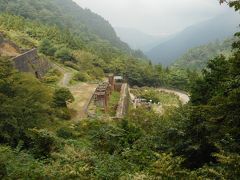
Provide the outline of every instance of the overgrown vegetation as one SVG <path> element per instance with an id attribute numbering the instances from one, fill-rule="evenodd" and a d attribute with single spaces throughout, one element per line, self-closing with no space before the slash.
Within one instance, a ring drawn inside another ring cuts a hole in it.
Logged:
<path id="1" fill-rule="evenodd" d="M 221 42 L 222 41 L 217 41 L 209 43 L 210 44 L 200 46 L 189 50 L 183 56 L 176 60 L 172 66 L 172 67 L 185 69 L 189 69 L 201 71 L 204 67 L 205 68 L 209 60 L 213 58 L 222 54 L 226 56 L 230 56 L 232 54 L 231 49 L 232 51 L 231 46 L 234 41 L 234 39 L 232 38 Z"/>
<path id="2" fill-rule="evenodd" d="M 120 98 L 120 93 L 116 91 L 115 91 L 110 95 L 109 102 L 109 112 L 110 116 L 114 117 L 116 114 L 116 112 Z"/>
<path id="3" fill-rule="evenodd" d="M 100 79 L 104 77 L 104 73 L 112 73 L 124 76 L 131 85 L 146 86 L 168 86 L 183 89 L 187 89 L 189 86 L 189 72 L 185 71 L 178 71 L 166 69 L 159 65 L 153 65 L 148 61 L 126 53 L 122 50 L 114 47 L 108 42 L 102 41 L 98 39 L 91 41 L 82 42 L 80 34 L 73 33 L 63 28 L 56 26 L 43 24 L 36 21 L 25 19 L 23 17 L 6 14 L 0 14 L 0 31 L 4 33 L 5 38 L 9 39 L 16 43 L 20 48 L 28 48 L 39 47 L 39 52 L 43 54 L 50 59 L 57 61 L 82 73 L 75 76 L 77 81 L 79 76 L 81 81 Z M 84 73 L 85 75 L 81 77 L 79 75 L 83 75 Z"/>
<path id="4" fill-rule="evenodd" d="M 75 123 L 63 120 L 68 118 L 68 111 L 66 104 L 74 99 L 67 89 L 56 89 L 51 88 L 30 75 L 15 71 L 10 61 L 5 58 L 0 57 L 0 179 L 140 179 L 239 179 L 240 175 L 240 130 L 240 33 L 236 33 L 236 40 L 233 44 L 234 54 L 229 58 L 220 56 L 210 60 L 207 66 L 203 71 L 201 77 L 194 73 L 188 80 L 188 85 L 190 89 L 191 101 L 188 105 L 181 106 L 170 113 L 161 115 L 151 110 L 147 111 L 143 108 L 131 110 L 126 118 L 118 121 L 88 119 Z M 111 71 L 124 74 L 130 84 L 141 86 L 145 85 L 158 86 L 167 81 L 172 72 L 159 66 L 153 66 L 149 62 L 121 54 L 111 58 L 103 60 L 100 54 L 92 54 L 90 49 L 78 47 L 79 44 L 74 44 L 77 36 L 71 33 L 62 35 L 62 29 L 55 26 L 50 26 L 24 19 L 20 17 L 5 14 L 0 16 L 0 28 L 4 31 L 6 36 L 27 47 L 38 44 L 47 37 L 48 41 L 42 42 L 40 45 L 67 48 L 72 59 L 69 61 L 84 69 L 89 76 L 93 66 L 98 69 L 95 76 L 100 72 L 106 72 Z M 50 52 L 46 53 L 46 49 L 41 48 L 41 52 L 55 60 L 61 60 L 61 57 L 55 57 L 55 53 Z M 150 91 L 143 96 L 160 100 Z M 239 10 L 240 4 L 237 0 L 230 4 Z M 3 4 L 9 1 L 0 1 Z"/>

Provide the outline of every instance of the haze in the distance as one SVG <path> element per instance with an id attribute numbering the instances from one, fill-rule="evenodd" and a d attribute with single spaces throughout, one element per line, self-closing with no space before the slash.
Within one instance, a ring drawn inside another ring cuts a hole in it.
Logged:
<path id="1" fill-rule="evenodd" d="M 159 36 L 163 36 L 175 33 L 180 31 L 193 24 L 195 24 L 223 13 L 230 13 L 234 11 L 225 5 L 220 6 L 218 0 L 73 0 L 76 2 L 82 7 L 91 9 L 94 12 L 100 15 L 110 22 L 114 27 L 122 27 L 136 29 L 147 34 L 152 35 Z"/>

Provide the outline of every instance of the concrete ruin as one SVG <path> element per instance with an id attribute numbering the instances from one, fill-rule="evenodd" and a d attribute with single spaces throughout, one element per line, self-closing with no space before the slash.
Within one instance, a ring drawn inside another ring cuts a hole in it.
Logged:
<path id="1" fill-rule="evenodd" d="M 31 73 L 38 78 L 40 78 L 44 76 L 44 75 L 48 70 L 51 66 L 49 62 L 46 60 L 38 56 L 36 48 L 29 50 L 20 49 L 17 45 L 9 40 L 4 38 L 4 36 L 0 31 L 0 56 L 8 58 L 12 60 L 14 66 L 18 71 Z"/>
<path id="2" fill-rule="evenodd" d="M 42 78 L 51 66 L 49 62 L 41 58 L 37 55 L 37 49 L 35 48 L 33 49 L 28 51 L 20 55 L 19 55 L 12 59 L 14 63 L 15 68 L 19 70 L 21 72 L 28 72 L 33 74 L 38 78 Z"/>
<path id="3" fill-rule="evenodd" d="M 115 117 L 112 118 L 122 119 L 127 113 L 129 104 L 129 95 L 128 84 L 124 82 L 123 78 L 120 76 L 109 75 L 108 78 L 108 82 L 106 82 L 99 84 L 94 93 L 93 96 L 88 104 L 89 107 L 90 104 L 92 100 L 96 106 L 102 108 L 106 114 L 108 112 L 109 102 L 110 96 L 113 91 L 117 91 L 120 92 L 120 97 Z M 87 113 L 88 111 L 88 107 L 86 109 Z"/>
<path id="4" fill-rule="evenodd" d="M 94 100 L 95 104 L 99 107 L 102 107 L 106 113 L 108 111 L 108 107 L 109 97 L 111 93 L 111 88 L 110 84 L 105 82 L 105 83 L 100 84 L 96 89 L 94 95 Z"/>
<path id="5" fill-rule="evenodd" d="M 120 95 L 120 99 L 118 105 L 118 107 L 116 113 L 116 117 L 117 119 L 121 119 L 127 114 L 129 105 L 129 101 L 130 97 L 129 92 L 129 88 L 127 83 L 123 83 L 121 87 Z"/>

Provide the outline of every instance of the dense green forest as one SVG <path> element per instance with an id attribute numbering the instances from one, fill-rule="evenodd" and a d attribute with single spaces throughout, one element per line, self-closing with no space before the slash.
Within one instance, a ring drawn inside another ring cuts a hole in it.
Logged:
<path id="1" fill-rule="evenodd" d="M 51 86 L 26 73 L 22 73 L 15 70 L 11 61 L 8 57 L 0 57 L 0 179 L 240 179 L 240 121 L 240 33 L 236 33 L 236 38 L 232 44 L 233 55 L 226 57 L 222 55 L 210 59 L 200 75 L 195 72 L 164 68 L 160 65 L 153 65 L 148 60 L 124 51 L 121 47 L 114 46 L 111 41 L 102 37 L 89 41 L 83 40 L 81 34 L 65 28 L 62 24 L 47 22 L 40 18 L 30 18 L 21 14 L 14 15 L 9 11 L 0 15 L 0 30 L 4 37 L 14 42 L 21 48 L 27 48 L 38 47 L 40 55 L 54 63 L 60 63 L 77 71 L 81 80 L 83 76 L 92 79 L 103 78 L 105 73 L 115 73 L 124 75 L 131 86 L 166 86 L 187 88 L 192 100 L 189 103 L 163 115 L 159 115 L 153 111 L 144 108 L 132 109 L 124 119 L 118 121 L 105 119 L 87 119 L 77 122 L 71 122 L 67 102 L 75 101 L 68 89 Z M 51 2 L 47 1 L 32 1 L 26 4 L 36 8 L 43 2 Z M 240 4 L 237 0 L 229 4 L 239 11 Z M 11 6 L 17 6 L 20 1 L 0 1 L 0 4 L 11 2 Z M 44 11 L 52 6 L 42 7 Z M 32 11 L 33 15 L 40 11 Z M 50 12 L 55 14 L 55 9 Z"/>
<path id="2" fill-rule="evenodd" d="M 185 29 L 166 41 L 160 43 L 147 52 L 146 53 L 149 58 L 155 63 L 160 63 L 166 66 L 171 65 L 175 60 L 181 56 L 187 51 L 192 48 L 206 44 L 217 40 L 218 39 L 221 41 L 233 35 L 238 29 L 236 24 L 240 23 L 239 22 L 239 15 L 232 13 L 233 14 L 223 15 L 221 14 L 213 18 L 193 25 Z"/>
<path id="3" fill-rule="evenodd" d="M 82 41 L 86 42 L 91 41 L 95 41 L 98 37 L 104 40 L 111 42 L 113 46 L 115 46 L 127 52 L 131 51 L 127 44 L 120 41 L 111 25 L 105 20 L 100 16 L 92 12 L 88 9 L 83 9 L 71 0 L 44 0 L 40 1 L 34 0 L 0 0 L 1 5 L 0 10 L 2 12 L 9 12 L 15 15 L 22 16 L 25 18 L 31 19 L 46 23 L 48 24 L 57 25 L 79 35 Z"/>
<path id="4" fill-rule="evenodd" d="M 171 65 L 172 67 L 196 70 L 201 70 L 206 67 L 207 64 L 209 59 L 211 59 L 222 54 L 226 56 L 230 56 L 232 52 L 231 51 L 231 46 L 234 41 L 234 39 L 227 39 L 224 41 L 218 41 L 212 42 L 206 45 L 198 46 L 200 47 L 193 48 L 189 50 L 182 56 L 178 59 Z"/>

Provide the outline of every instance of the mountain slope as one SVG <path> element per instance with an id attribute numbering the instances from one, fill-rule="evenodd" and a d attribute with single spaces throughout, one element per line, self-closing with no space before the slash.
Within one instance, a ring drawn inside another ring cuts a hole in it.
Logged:
<path id="1" fill-rule="evenodd" d="M 217 39 L 221 40 L 233 35 L 233 33 L 237 31 L 237 27 L 239 23 L 239 14 L 229 14 L 227 15 L 222 15 L 209 20 L 199 24 L 191 26 L 175 36 L 174 38 L 157 46 L 148 52 L 146 53 L 149 58 L 153 60 L 154 63 L 161 63 L 164 65 L 169 65 L 186 51 L 190 48 L 194 47 L 214 41 Z"/>
<path id="2" fill-rule="evenodd" d="M 234 40 L 232 39 L 228 39 L 226 40 L 221 42 L 219 41 L 212 42 L 206 45 L 198 46 L 200 47 L 193 48 L 189 50 L 182 56 L 178 59 L 176 61 L 172 66 L 173 67 L 175 67 L 183 69 L 200 70 L 206 67 L 207 64 L 209 60 L 214 58 L 215 57 L 220 55 L 221 54 L 226 55 L 230 55 L 231 53 L 231 46 Z"/>
<path id="3" fill-rule="evenodd" d="M 10 0 L 8 1 L 4 0 L 0 0 L 0 12 L 9 12 L 16 15 L 50 24 L 54 24 L 61 27 L 68 29 L 72 32 L 76 33 L 81 34 L 84 41 L 91 41 L 99 37 L 104 40 L 110 41 L 112 45 L 122 49 L 123 50 L 130 51 L 128 46 L 124 43 L 117 37 L 115 32 L 111 25 L 103 18 L 87 9 L 83 9 L 71 0 L 40 0 L 42 1 L 34 0 Z"/>

